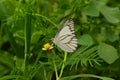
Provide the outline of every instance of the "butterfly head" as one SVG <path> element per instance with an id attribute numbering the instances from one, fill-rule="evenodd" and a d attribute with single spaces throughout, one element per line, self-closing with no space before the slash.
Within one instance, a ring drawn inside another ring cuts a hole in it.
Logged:
<path id="1" fill-rule="evenodd" d="M 55 43 L 60 39 L 56 36 L 50 40 L 54 41 L 52 42 Z"/>

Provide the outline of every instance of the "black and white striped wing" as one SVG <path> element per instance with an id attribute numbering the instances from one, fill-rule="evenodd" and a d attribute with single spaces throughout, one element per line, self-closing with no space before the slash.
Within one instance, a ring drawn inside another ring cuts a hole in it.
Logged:
<path id="1" fill-rule="evenodd" d="M 55 36 L 55 38 L 53 40 L 54 43 L 63 50 L 67 52 L 74 52 L 76 50 L 77 46 L 77 38 L 75 36 L 74 31 L 75 33 L 74 28 L 74 23 L 72 19 L 70 19 L 66 21 L 60 29 Z"/>

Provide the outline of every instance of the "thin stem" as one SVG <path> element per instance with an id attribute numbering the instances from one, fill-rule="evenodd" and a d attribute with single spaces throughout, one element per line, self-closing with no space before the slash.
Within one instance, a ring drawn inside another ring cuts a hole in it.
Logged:
<path id="1" fill-rule="evenodd" d="M 56 66 L 55 61 L 54 59 L 53 62 L 54 66 L 56 77 L 56 79 L 58 79 L 58 75 Z"/>
<path id="2" fill-rule="evenodd" d="M 55 62 L 55 52 L 56 51 L 52 50 L 53 54 L 53 63 L 55 71 L 56 76 L 56 80 L 58 77 L 57 68 Z"/>
<path id="3" fill-rule="evenodd" d="M 64 57 L 64 58 L 62 66 L 59 77 L 58 76 L 57 80 L 61 80 L 60 79 L 63 73 L 63 69 L 64 70 L 67 58 L 67 52 L 65 52 Z"/>
<path id="4" fill-rule="evenodd" d="M 58 26 L 56 24 L 46 17 L 40 14 L 31 14 L 34 15 L 39 16 L 45 19 L 49 22 L 53 24 L 54 26 Z"/>
<path id="5" fill-rule="evenodd" d="M 45 80 L 47 80 L 47 76 L 46 76 L 46 70 L 44 69 L 44 77 L 45 77 Z M 43 67 L 44 68 L 44 67 Z"/>

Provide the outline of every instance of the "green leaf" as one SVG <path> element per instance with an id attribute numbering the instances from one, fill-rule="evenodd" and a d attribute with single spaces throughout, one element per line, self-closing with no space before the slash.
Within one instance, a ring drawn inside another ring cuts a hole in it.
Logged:
<path id="1" fill-rule="evenodd" d="M 15 79 L 16 78 L 17 79 L 21 77 L 22 76 L 16 75 L 8 75 L 1 77 L 0 80 L 4 80 Z"/>
<path id="2" fill-rule="evenodd" d="M 39 31 L 40 32 L 36 31 L 38 32 L 34 32 L 32 35 L 31 40 L 31 44 L 36 44 L 37 43 L 39 39 L 41 34 L 43 33 Z"/>
<path id="3" fill-rule="evenodd" d="M 114 8 L 109 8 L 111 7 L 104 6 L 101 10 L 101 12 L 107 20 L 111 23 L 119 23 L 120 21 L 120 11 L 118 7 Z"/>
<path id="4" fill-rule="evenodd" d="M 26 14 L 26 20 L 25 18 L 26 23 L 25 28 L 25 47 L 24 60 L 24 65 L 23 63 L 24 67 L 23 68 L 25 72 L 25 78 L 26 76 L 28 73 L 27 74 L 28 70 L 27 66 L 29 62 L 30 50 L 31 36 L 31 25 L 32 27 L 31 20 L 32 20 L 31 15 L 31 10 L 28 10 L 28 13 L 30 14 Z"/>
<path id="5" fill-rule="evenodd" d="M 5 75 L 9 72 L 10 72 L 11 69 L 13 69 L 14 63 L 13 56 L 8 53 L 8 52 L 0 50 L 0 77 L 1 77 Z M 1 79 L 0 78 L 0 80 L 1 80 Z M 4 80 L 5 80 L 5 79 L 4 78 Z"/>
<path id="6" fill-rule="evenodd" d="M 93 40 L 91 36 L 87 34 L 86 34 L 82 36 L 78 39 L 78 43 L 81 45 L 90 46 L 88 45 L 93 45 L 94 44 Z"/>
<path id="7" fill-rule="evenodd" d="M 114 61 L 118 59 L 117 51 L 113 46 L 103 43 L 99 45 L 98 48 L 98 53 L 101 58 L 106 62 L 109 64 L 113 63 Z"/>
<path id="8" fill-rule="evenodd" d="M 94 16 L 99 16 L 100 9 L 106 4 L 107 0 L 92 0 L 92 1 L 83 11 L 83 13 L 87 14 L 85 15 Z"/>
<path id="9" fill-rule="evenodd" d="M 119 34 L 112 33 L 108 33 L 107 31 L 106 36 L 107 37 L 109 41 L 113 42 L 119 39 Z"/>
<path id="10" fill-rule="evenodd" d="M 88 65 L 93 67 L 95 64 L 100 65 L 102 65 L 99 63 L 103 61 L 98 55 L 96 51 L 97 51 L 98 47 L 99 46 L 95 46 L 91 45 L 93 46 L 82 46 L 78 49 L 77 50 L 75 53 L 70 56 L 69 56 L 67 60 L 68 60 L 67 63 L 68 64 L 72 65 L 71 68 L 72 68 L 74 64 L 76 67 L 77 70 L 78 65 L 85 66 L 87 66 Z"/>
<path id="11" fill-rule="evenodd" d="M 105 80 L 115 80 L 113 79 L 108 77 L 104 77 L 91 74 L 78 74 L 80 75 L 76 75 L 64 77 L 61 79 L 59 80 L 71 80 L 82 77 L 91 77 L 100 79 Z"/>

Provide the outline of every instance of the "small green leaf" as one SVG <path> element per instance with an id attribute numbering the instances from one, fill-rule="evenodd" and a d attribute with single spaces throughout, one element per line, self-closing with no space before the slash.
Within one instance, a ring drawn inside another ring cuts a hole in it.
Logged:
<path id="1" fill-rule="evenodd" d="M 108 21 L 112 23 L 119 23 L 120 21 L 120 11 L 118 7 L 114 8 L 109 8 L 111 7 L 104 6 L 101 10 L 101 12 Z"/>
<path id="2" fill-rule="evenodd" d="M 35 32 L 32 34 L 31 42 L 32 44 L 36 44 L 37 43 L 39 39 L 41 34 L 43 33 L 41 32 L 37 32 L 39 31 Z"/>
<path id="3" fill-rule="evenodd" d="M 114 61 L 118 59 L 117 51 L 113 46 L 103 43 L 99 45 L 98 48 L 98 53 L 101 58 L 106 62 L 109 64 L 113 63 Z"/>
<path id="4" fill-rule="evenodd" d="M 107 37 L 109 41 L 113 42 L 119 39 L 119 34 L 111 33 L 106 33 L 106 37 Z"/>
<path id="5" fill-rule="evenodd" d="M 94 44 L 93 40 L 91 36 L 87 34 L 86 34 L 82 36 L 78 39 L 78 43 L 81 45 L 85 45 L 88 46 Z"/>

